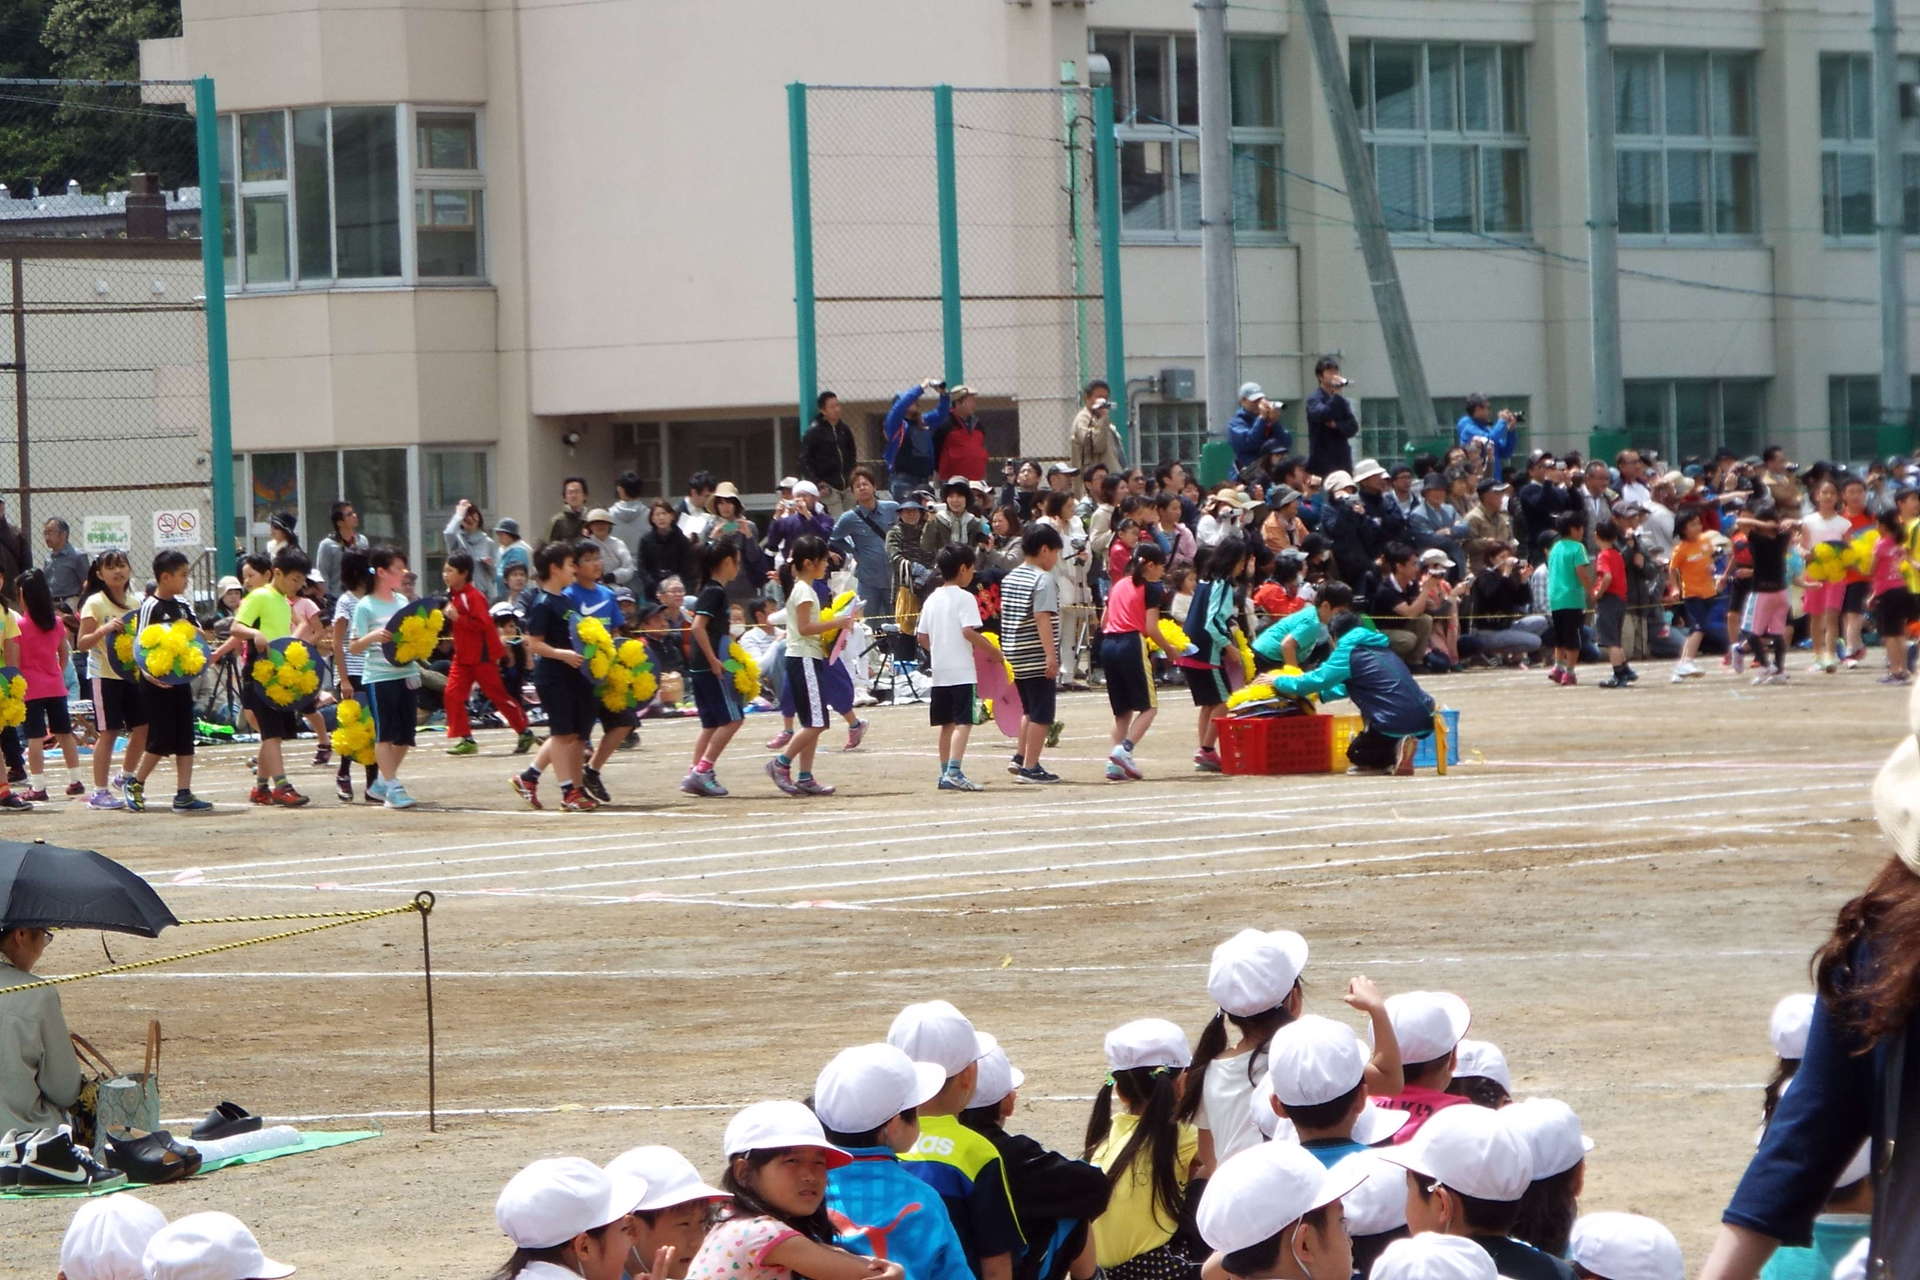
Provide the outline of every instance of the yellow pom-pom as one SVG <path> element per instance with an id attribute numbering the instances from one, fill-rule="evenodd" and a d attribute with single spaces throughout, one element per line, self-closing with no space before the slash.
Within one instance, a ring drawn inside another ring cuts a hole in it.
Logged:
<path id="1" fill-rule="evenodd" d="M 344 725 L 352 725 L 360 719 L 361 713 L 361 707 L 356 700 L 349 699 L 342 702 L 338 707 L 336 713 L 338 721 Z"/>
<path id="2" fill-rule="evenodd" d="M 286 646 L 284 653 L 285 662 L 297 668 L 304 668 L 309 664 L 311 656 L 307 646 L 301 642 L 295 641 Z"/>
<path id="3" fill-rule="evenodd" d="M 266 696 L 277 705 L 283 706 L 291 704 L 297 696 L 294 691 L 278 684 L 267 686 Z"/>
<path id="4" fill-rule="evenodd" d="M 190 677 L 197 675 L 205 668 L 206 658 L 204 652 L 196 645 L 182 653 L 178 661 L 182 673 Z"/>
<path id="5" fill-rule="evenodd" d="M 436 608 L 430 611 L 427 615 L 428 622 L 433 630 L 437 632 L 444 626 L 445 614 L 441 609 Z"/>
<path id="6" fill-rule="evenodd" d="M 618 646 L 617 657 L 621 665 L 628 667 L 636 667 L 646 662 L 646 652 L 643 644 L 639 640 L 627 639 Z"/>
<path id="7" fill-rule="evenodd" d="M 134 656 L 134 639 L 132 635 L 123 631 L 114 638 L 114 653 L 122 664 L 131 664 Z"/>
<path id="8" fill-rule="evenodd" d="M 167 633 L 166 627 L 160 624 L 151 624 L 141 629 L 138 635 L 138 642 L 141 648 L 154 648 Z"/>
<path id="9" fill-rule="evenodd" d="M 644 671 L 634 677 L 629 687 L 629 692 L 636 702 L 643 703 L 653 700 L 658 688 L 656 677 L 649 671 Z"/>
<path id="10" fill-rule="evenodd" d="M 1250 683 L 1256 678 L 1258 670 L 1254 652 L 1243 633 L 1237 636 L 1237 652 L 1241 661 L 1245 681 Z"/>
<path id="11" fill-rule="evenodd" d="M 264 684 L 271 682 L 275 677 L 278 669 L 270 659 L 263 658 L 256 661 L 251 669 L 252 678 L 257 682 Z"/>
<path id="12" fill-rule="evenodd" d="M 1158 635 L 1167 650 L 1174 655 L 1186 654 L 1194 649 L 1194 645 L 1183 629 L 1171 619 L 1160 618 L 1158 628 Z"/>
<path id="13" fill-rule="evenodd" d="M 12 699 L 24 700 L 28 690 L 28 684 L 24 676 L 14 676 L 10 682 L 9 688 Z"/>
<path id="14" fill-rule="evenodd" d="M 148 673 L 156 678 L 168 676 L 172 673 L 173 661 L 172 656 L 156 646 L 148 651 L 145 661 L 145 667 Z"/>
<path id="15" fill-rule="evenodd" d="M 611 667 L 610 661 L 604 655 L 596 655 L 589 663 L 590 672 L 596 681 L 606 678 Z"/>

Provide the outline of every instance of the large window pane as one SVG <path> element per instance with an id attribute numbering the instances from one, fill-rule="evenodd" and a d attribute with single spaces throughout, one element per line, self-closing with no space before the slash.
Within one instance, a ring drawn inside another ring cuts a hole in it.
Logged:
<path id="1" fill-rule="evenodd" d="M 1623 150 L 1618 153 L 1618 190 L 1619 230 L 1623 233 L 1652 234 L 1662 230 L 1659 219 L 1660 191 L 1660 152 Z"/>
<path id="2" fill-rule="evenodd" d="M 306 452 L 303 456 L 305 481 L 300 532 L 302 544 L 312 553 L 322 539 L 332 534 L 330 518 L 332 503 L 341 498 L 338 453 L 332 450 Z"/>
<path id="3" fill-rule="evenodd" d="M 1874 229 L 1874 184 L 1873 157 L 1869 154 L 1841 154 L 1831 158 L 1834 162 L 1836 202 L 1838 220 L 1837 235 L 1870 235 Z"/>
<path id="4" fill-rule="evenodd" d="M 1871 68 L 1870 59 L 1864 55 L 1849 56 L 1849 95 L 1850 137 L 1855 140 L 1867 140 L 1874 137 L 1872 107 Z"/>
<path id="5" fill-rule="evenodd" d="M 1714 233 L 1722 235 L 1750 235 L 1757 231 L 1755 156 L 1748 153 L 1720 153 L 1715 156 L 1714 190 L 1715 204 Z"/>
<path id="6" fill-rule="evenodd" d="M 1419 126 L 1420 45 L 1376 43 L 1372 46 L 1375 105 L 1375 128 L 1416 130 Z"/>
<path id="7" fill-rule="evenodd" d="M 1234 218 L 1236 232 L 1255 231 L 1277 231 L 1281 228 L 1280 163 L 1280 147 L 1275 145 L 1234 144 Z"/>
<path id="8" fill-rule="evenodd" d="M 425 517 L 422 523 L 427 581 L 438 584 L 446 557 L 444 539 L 437 534 L 447 513 L 463 498 L 472 502 L 489 522 L 493 517 L 487 483 L 487 453 L 482 450 L 431 450 L 422 454 L 422 482 Z"/>
<path id="9" fill-rule="evenodd" d="M 1460 129 L 1459 106 L 1460 47 L 1452 44 L 1432 44 L 1427 47 L 1428 79 L 1428 128 L 1437 131 L 1453 131 Z"/>
<path id="10" fill-rule="evenodd" d="M 1920 157 L 1906 154 L 1903 158 L 1903 218 L 1904 234 L 1911 236 L 1920 235 Z"/>
<path id="11" fill-rule="evenodd" d="M 1752 108 L 1753 94 L 1753 65 L 1751 59 L 1744 56 L 1714 56 L 1711 64 L 1712 130 L 1717 137 L 1751 137 L 1754 132 Z"/>
<path id="12" fill-rule="evenodd" d="M 1847 139 L 1848 107 L 1847 55 L 1823 55 L 1820 60 L 1821 133 L 1822 139 L 1843 140 Z"/>
<path id="13" fill-rule="evenodd" d="M 1625 427 L 1635 440 L 1656 444 L 1664 452 L 1669 452 L 1667 429 L 1669 383 L 1655 380 L 1628 380 L 1624 387 Z"/>
<path id="14" fill-rule="evenodd" d="M 345 107 L 333 109 L 336 244 L 338 252 L 338 275 L 343 278 L 377 278 L 401 275 L 399 176 L 394 108 L 387 107 Z"/>
<path id="15" fill-rule="evenodd" d="M 416 167 L 439 170 L 474 170 L 480 168 L 475 116 L 467 113 L 441 113 L 421 112 L 416 115 L 416 152 L 414 160 Z"/>
<path id="16" fill-rule="evenodd" d="M 1231 119 L 1234 127 L 1278 128 L 1281 122 L 1277 93 L 1277 43 L 1262 39 L 1235 39 L 1230 45 L 1231 83 Z"/>
<path id="17" fill-rule="evenodd" d="M 1705 55 L 1670 53 L 1665 56 L 1665 77 L 1664 81 L 1665 131 L 1670 135 L 1703 136 L 1706 132 L 1702 100 L 1703 82 L 1706 60 Z"/>
<path id="18" fill-rule="evenodd" d="M 249 284 L 287 283 L 289 278 L 288 204 L 285 196 L 247 197 L 243 200 L 243 225 L 246 279 Z"/>
<path id="19" fill-rule="evenodd" d="M 1425 149 L 1417 146 L 1398 146 L 1381 144 L 1375 148 L 1376 170 L 1385 223 L 1390 231 L 1425 230 L 1424 194 L 1425 186 L 1424 173 Z"/>
<path id="20" fill-rule="evenodd" d="M 1668 152 L 1666 166 L 1668 226 L 1669 233 L 1678 235 L 1703 234 L 1707 231 L 1707 152 L 1674 150 Z"/>
<path id="21" fill-rule="evenodd" d="M 241 177 L 243 182 L 268 181 L 283 181 L 287 176 L 284 112 L 276 111 L 243 114 L 239 117 L 241 146 Z"/>
<path id="22" fill-rule="evenodd" d="M 250 499 L 251 523 L 262 531 L 259 537 L 264 538 L 264 528 L 275 512 L 299 510 L 299 492 L 296 454 L 290 452 L 251 454 Z M 254 536 L 250 529 L 248 536 L 250 544 Z"/>
<path id="23" fill-rule="evenodd" d="M 1189 128 L 1198 127 L 1199 121 L 1196 41 L 1191 37 L 1178 37 L 1175 42 L 1176 52 L 1176 67 L 1175 86 L 1177 102 L 1176 124 Z"/>
<path id="24" fill-rule="evenodd" d="M 483 274 L 481 259 L 482 231 L 482 192 L 475 190 L 444 190 L 422 189 L 416 192 L 416 270 L 421 277 L 477 277 Z"/>
<path id="25" fill-rule="evenodd" d="M 1462 89 L 1463 108 L 1461 124 L 1465 130 L 1479 132 L 1501 129 L 1513 130 L 1516 126 L 1510 122 L 1503 125 L 1495 119 L 1493 106 L 1496 96 L 1496 68 L 1498 60 L 1494 47 L 1486 45 L 1469 45 L 1464 47 Z"/>
<path id="26" fill-rule="evenodd" d="M 1764 383 L 1756 381 L 1732 381 L 1721 384 L 1721 437 L 1715 446 L 1724 445 L 1742 456 L 1759 454 L 1763 446 L 1764 426 Z"/>
<path id="27" fill-rule="evenodd" d="M 1526 58 L 1524 48 L 1506 47 L 1500 50 L 1501 80 L 1501 119 L 1496 126 L 1501 131 L 1512 134 L 1526 132 L 1528 118 L 1526 104 L 1525 72 Z"/>
<path id="28" fill-rule="evenodd" d="M 343 451 L 342 497 L 352 502 L 361 517 L 362 531 L 373 545 L 388 544 L 407 549 L 408 543 L 406 449 L 359 449 Z"/>
<path id="29" fill-rule="evenodd" d="M 1654 109 L 1658 56 L 1653 54 L 1616 52 L 1614 57 L 1616 112 L 1616 129 L 1620 134 L 1647 135 L 1656 132 Z"/>
<path id="30" fill-rule="evenodd" d="M 1128 142 L 1120 146 L 1120 176 L 1123 229 L 1129 231 L 1172 231 L 1170 194 L 1172 161 L 1170 144 L 1151 142 Z"/>
<path id="31" fill-rule="evenodd" d="M 300 109 L 293 113 L 295 163 L 294 194 L 300 280 L 329 280 L 333 273 L 332 246 L 332 220 L 329 190 L 328 126 L 325 109 Z"/>
<path id="32" fill-rule="evenodd" d="M 1482 230 L 1489 232 L 1523 232 L 1528 224 L 1526 208 L 1526 150 L 1518 147 L 1487 148 L 1481 152 L 1481 202 Z"/>
<path id="33" fill-rule="evenodd" d="M 1710 456 L 1714 448 L 1714 384 L 1706 381 L 1678 381 L 1673 384 L 1675 417 L 1674 426 L 1674 456 L 1679 459 Z"/>
<path id="34" fill-rule="evenodd" d="M 1474 150 L 1469 147 L 1434 146 L 1431 153 L 1432 173 L 1432 216 L 1434 231 L 1473 231 L 1474 190 L 1473 186 Z"/>
<path id="35" fill-rule="evenodd" d="M 1132 41 L 1134 102 L 1137 121 L 1141 123 L 1165 123 L 1172 117 L 1168 107 L 1167 41 L 1164 36 L 1134 36 Z"/>

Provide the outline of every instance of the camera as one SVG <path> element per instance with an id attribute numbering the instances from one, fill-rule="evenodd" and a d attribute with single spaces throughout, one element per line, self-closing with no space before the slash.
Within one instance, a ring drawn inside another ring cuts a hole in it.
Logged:
<path id="1" fill-rule="evenodd" d="M 1111 408 L 1111 401 L 1104 398 L 1096 398 L 1089 406 L 1090 411 L 1096 414 L 1104 413 Z"/>
<path id="2" fill-rule="evenodd" d="M 1526 411 L 1513 411 L 1509 410 L 1511 417 L 1511 421 L 1516 424 L 1524 423 L 1526 420 Z"/>
<path id="3" fill-rule="evenodd" d="M 1343 376 L 1337 376 L 1334 380 L 1334 386 L 1338 389 L 1344 389 L 1351 385 L 1351 380 Z"/>

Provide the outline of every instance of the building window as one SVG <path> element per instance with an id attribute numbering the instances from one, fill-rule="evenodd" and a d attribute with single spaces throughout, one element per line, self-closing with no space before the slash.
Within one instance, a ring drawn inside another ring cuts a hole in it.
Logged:
<path id="1" fill-rule="evenodd" d="M 1758 233 L 1757 175 L 1758 155 L 1754 103 L 1754 58 L 1753 54 L 1619 50 L 1614 53 L 1619 230 L 1624 234 L 1670 237 L 1751 236 Z"/>
<path id="2" fill-rule="evenodd" d="M 1820 61 L 1821 127 L 1821 186 L 1823 231 L 1829 237 L 1871 236 L 1875 231 L 1875 139 L 1872 106 L 1872 60 L 1869 54 L 1822 54 Z M 1920 236 L 1920 121 L 1904 118 L 1900 124 L 1903 168 L 1904 234 Z M 1920 58 L 1900 57 L 1899 78 L 1904 85 L 1920 79 Z"/>
<path id="3" fill-rule="evenodd" d="M 1870 460 L 1879 454 L 1878 428 L 1884 425 L 1878 375 L 1843 376 L 1829 377 L 1829 416 L 1831 457 L 1843 462 L 1858 462 Z M 1920 406 L 1920 375 L 1910 380 L 1909 406 Z"/>
<path id="4" fill-rule="evenodd" d="M 1390 464 L 1394 460 L 1410 459 L 1417 452 L 1430 452 L 1441 459 L 1457 438 L 1455 425 L 1464 414 L 1466 393 L 1434 398 L 1434 425 L 1424 430 L 1409 429 L 1405 424 L 1398 397 L 1365 398 L 1359 402 L 1358 415 L 1361 425 L 1356 456 L 1373 458 Z M 1527 395 L 1505 395 L 1488 393 L 1488 400 L 1495 412 L 1508 408 L 1525 418 L 1531 401 Z M 1515 454 L 1523 456 L 1527 451 L 1525 424 L 1515 430 Z"/>
<path id="5" fill-rule="evenodd" d="M 1625 384 L 1626 426 L 1633 442 L 1655 446 L 1663 456 L 1679 463 L 1708 460 L 1722 446 L 1741 456 L 1760 454 L 1765 433 L 1765 380 L 1679 379 L 1675 380 L 1627 380 Z"/>
<path id="6" fill-rule="evenodd" d="M 1206 404 L 1196 401 L 1161 401 L 1140 403 L 1135 408 L 1134 438 L 1130 452 L 1141 467 L 1149 471 L 1160 463 L 1178 460 L 1196 462 L 1211 437 L 1206 418 Z"/>
<path id="7" fill-rule="evenodd" d="M 1120 156 L 1121 223 L 1123 239 L 1132 242 L 1197 241 L 1200 229 L 1198 97 L 1194 38 L 1163 33 L 1091 32 L 1091 50 L 1108 58 L 1113 75 L 1115 117 Z M 1279 101 L 1279 40 L 1236 36 L 1230 40 L 1230 106 L 1235 232 L 1237 242 L 1278 242 L 1284 233 L 1283 151 Z"/>
<path id="8" fill-rule="evenodd" d="M 220 118 L 221 196 L 238 230 L 227 251 L 227 286 L 233 291 L 370 284 L 409 284 L 424 280 L 484 280 L 484 179 L 481 119 L 474 111 L 404 106 L 353 106 L 264 111 Z"/>
<path id="9" fill-rule="evenodd" d="M 1520 47 L 1480 44 L 1354 41 L 1350 64 L 1352 93 L 1373 162 L 1388 228 L 1405 233 L 1515 233 L 1528 229 L 1525 53 Z"/>

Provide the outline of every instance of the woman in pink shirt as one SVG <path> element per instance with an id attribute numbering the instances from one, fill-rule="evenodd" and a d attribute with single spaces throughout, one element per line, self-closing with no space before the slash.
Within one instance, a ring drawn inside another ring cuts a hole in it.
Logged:
<path id="1" fill-rule="evenodd" d="M 40 570 L 28 570 L 17 581 L 24 612 L 20 618 L 20 664 L 27 683 L 27 716 L 24 727 L 29 750 L 29 788 L 24 798 L 34 802 L 48 799 L 43 777 L 45 740 L 50 734 L 59 742 L 70 777 L 65 792 L 70 796 L 84 795 L 86 788 L 80 777 L 78 754 L 69 713 L 64 672 L 70 654 L 66 627 L 55 611 L 47 580 Z"/>

